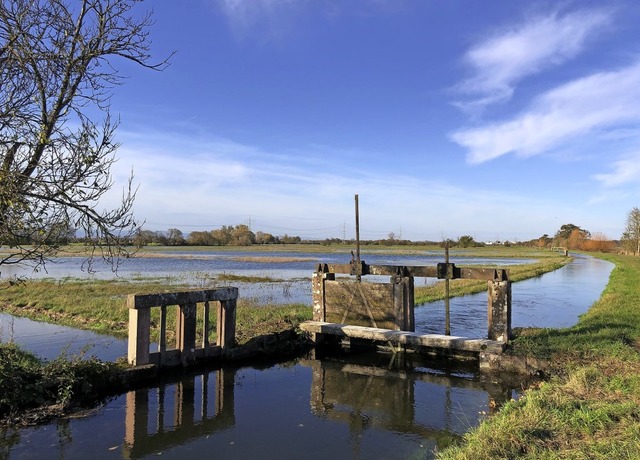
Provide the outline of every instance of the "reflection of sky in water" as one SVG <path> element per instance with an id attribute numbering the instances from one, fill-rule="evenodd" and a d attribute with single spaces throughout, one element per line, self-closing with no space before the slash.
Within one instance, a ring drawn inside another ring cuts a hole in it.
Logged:
<path id="1" fill-rule="evenodd" d="M 268 276 L 279 279 L 310 278 L 318 263 L 336 263 L 345 264 L 350 262 L 352 257 L 348 254 L 296 253 L 287 252 L 262 254 L 241 252 L 212 253 L 194 252 L 181 252 L 179 257 L 136 257 L 123 260 L 118 270 L 118 275 L 125 278 L 138 276 L 147 277 L 169 277 L 186 278 L 197 282 L 208 274 L 232 273 L 250 276 Z M 3 277 L 18 275 L 34 278 L 94 277 L 100 279 L 111 279 L 117 276 L 99 259 L 94 260 L 94 269 L 98 272 L 89 274 L 82 270 L 84 259 L 73 257 L 59 257 L 46 264 L 46 270 L 41 269 L 37 272 L 13 266 L 3 267 Z M 368 264 L 395 265 L 433 265 L 444 260 L 444 256 L 411 255 L 363 254 L 360 258 Z M 451 257 L 451 261 L 459 265 L 510 265 L 526 263 L 525 259 L 488 259 Z M 275 258 L 292 261 L 284 262 L 267 261 Z"/>
<path id="2" fill-rule="evenodd" d="M 51 360 L 65 353 L 69 356 L 74 356 L 84 352 L 85 357 L 94 355 L 104 360 L 114 360 L 122 356 L 126 356 L 127 350 L 126 341 L 109 336 L 52 324 L 34 321 L 28 319 L 0 313 L 0 341 L 8 342 L 12 341 L 18 344 L 24 349 L 35 353 L 41 358 Z"/>
<path id="3" fill-rule="evenodd" d="M 349 360 L 323 361 L 304 358 L 273 366 L 230 368 L 192 376 L 185 374 L 180 383 L 168 383 L 160 387 L 139 390 L 137 404 L 133 404 L 133 393 L 113 398 L 92 416 L 72 419 L 21 430 L 12 447 L 5 450 L 8 458 L 169 458 L 210 458 L 213 451 L 216 458 L 252 458 L 271 459 L 294 458 L 316 459 L 337 458 L 433 458 L 438 440 L 459 436 L 479 423 L 492 401 L 504 403 L 511 393 L 509 387 L 423 372 L 419 366 L 392 366 L 352 365 Z"/>
<path id="4" fill-rule="evenodd" d="M 540 276 L 512 284 L 512 327 L 568 327 L 577 323 L 579 315 L 587 311 L 592 304 L 599 298 L 608 281 L 613 264 L 603 260 L 578 255 L 573 262 L 558 270 Z M 487 337 L 487 292 L 450 299 L 451 323 L 451 334 L 474 337 Z M 416 331 L 427 333 L 444 333 L 445 323 L 445 311 L 444 300 L 415 307 Z"/>

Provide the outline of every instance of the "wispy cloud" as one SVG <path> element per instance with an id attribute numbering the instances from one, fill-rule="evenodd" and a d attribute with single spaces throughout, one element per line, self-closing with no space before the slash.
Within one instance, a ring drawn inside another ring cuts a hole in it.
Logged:
<path id="1" fill-rule="evenodd" d="M 466 54 L 464 60 L 473 69 L 473 75 L 458 85 L 457 90 L 469 96 L 469 100 L 460 101 L 456 104 L 467 110 L 477 110 L 493 103 L 503 102 L 511 98 L 516 83 L 526 77 L 562 63 L 578 55 L 584 48 L 588 40 L 606 28 L 612 18 L 612 11 L 599 9 L 578 11 L 561 15 L 556 12 L 546 16 L 539 16 L 517 27 L 492 37 L 472 48 Z"/>
<path id="2" fill-rule="evenodd" d="M 471 189 L 440 179 L 389 174 L 385 172 L 358 171 L 340 168 L 321 168 L 301 154 L 304 148 L 298 148 L 290 155 L 280 153 L 275 155 L 258 147 L 209 136 L 199 137 L 167 131 L 157 132 L 146 129 L 143 134 L 123 133 L 123 147 L 119 153 L 120 160 L 113 169 L 119 184 L 123 183 L 133 167 L 140 187 L 134 211 L 138 218 L 146 221 L 145 228 L 164 230 L 174 227 L 186 232 L 242 223 L 250 218 L 258 230 L 279 234 L 287 233 L 309 238 L 341 236 L 346 222 L 349 237 L 353 235 L 353 197 L 356 192 L 360 195 L 362 238 L 386 238 L 389 232 L 402 232 L 405 238 L 438 240 L 444 234 L 449 237 L 491 230 L 495 224 L 492 217 L 509 209 L 516 223 L 528 222 L 532 229 L 541 224 L 535 221 L 531 209 L 537 207 L 543 212 L 549 207 L 544 202 L 532 203 L 530 199 L 520 196 L 475 188 Z M 119 197 L 119 189 L 116 185 L 103 205 L 112 207 Z M 325 156 L 331 156 L 330 147 L 322 146 Z M 446 202 L 448 206 L 433 206 L 438 202 Z M 311 152 L 319 147 L 309 146 Z M 425 224 L 425 215 L 431 224 Z"/>
<path id="3" fill-rule="evenodd" d="M 609 173 L 596 174 L 592 177 L 603 184 L 603 186 L 610 188 L 618 187 L 629 183 L 636 182 L 640 183 L 640 152 L 635 152 L 613 162 L 612 167 L 613 171 Z"/>
<path id="4" fill-rule="evenodd" d="M 221 0 L 218 4 L 226 16 L 235 32 L 240 36 L 244 36 L 250 31 L 260 30 L 272 38 L 280 36 L 289 27 L 288 22 L 289 15 L 293 12 L 293 8 L 308 3 L 310 0 Z"/>
<path id="5" fill-rule="evenodd" d="M 481 163 L 511 153 L 521 156 L 531 156 L 559 147 L 578 136 L 600 134 L 610 129 L 617 129 L 623 124 L 640 122 L 640 59 L 629 66 L 615 71 L 597 73 L 560 86 L 536 98 L 527 110 L 510 120 L 470 129 L 459 130 L 450 135 L 451 139 L 468 150 L 467 159 L 470 163 Z"/>

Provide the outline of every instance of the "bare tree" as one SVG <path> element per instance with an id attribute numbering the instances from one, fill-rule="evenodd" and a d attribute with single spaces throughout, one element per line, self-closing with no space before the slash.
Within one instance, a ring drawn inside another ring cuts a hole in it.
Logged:
<path id="1" fill-rule="evenodd" d="M 131 175 L 118 208 L 98 210 L 100 198 L 114 185 L 110 172 L 118 145 L 113 139 L 118 123 L 109 114 L 110 91 L 124 79 L 114 65 L 119 58 L 159 71 L 167 66 L 167 60 L 154 64 L 150 63 L 148 32 L 152 22 L 149 12 L 141 15 L 134 11 L 140 0 L 11 0 L 0 3 L 0 243 L 7 251 L 0 259 L 0 265 L 25 262 L 38 267 L 59 249 L 60 233 L 75 229 L 90 245 L 90 260 L 98 254 L 113 264 L 125 251 L 123 244 L 137 227 L 131 210 L 135 196 Z"/>
<path id="2" fill-rule="evenodd" d="M 632 208 L 627 215 L 626 228 L 621 238 L 621 242 L 625 250 L 636 255 L 640 255 L 640 209 L 637 207 Z"/>

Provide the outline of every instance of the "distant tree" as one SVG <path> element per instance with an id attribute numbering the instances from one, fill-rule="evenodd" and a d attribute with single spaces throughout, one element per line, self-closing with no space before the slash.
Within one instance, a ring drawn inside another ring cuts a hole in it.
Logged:
<path id="1" fill-rule="evenodd" d="M 586 241 L 589 234 L 588 233 L 576 228 L 577 229 L 573 229 L 571 233 L 567 239 L 565 244 L 568 249 L 583 249 L 583 246 Z"/>
<path id="2" fill-rule="evenodd" d="M 458 246 L 463 247 L 461 248 L 473 247 L 477 244 L 476 243 L 473 237 L 469 235 L 464 235 L 458 238 Z"/>
<path id="3" fill-rule="evenodd" d="M 255 243 L 255 235 L 246 224 L 240 224 L 235 227 L 232 232 L 232 238 L 230 244 L 238 246 L 249 246 Z"/>
<path id="4" fill-rule="evenodd" d="M 635 255 L 640 255 L 640 208 L 635 207 L 628 212 L 625 230 L 621 238 L 621 242 L 622 246 L 626 251 Z"/>
<path id="5" fill-rule="evenodd" d="M 168 245 L 176 246 L 185 244 L 185 240 L 182 231 L 176 228 L 171 228 L 167 230 L 167 235 L 166 237 Z"/>
<path id="6" fill-rule="evenodd" d="M 217 244 L 215 239 L 213 237 L 211 232 L 205 231 L 195 231 L 190 233 L 187 239 L 187 244 L 195 246 L 207 246 Z"/>
<path id="7" fill-rule="evenodd" d="M 447 247 L 451 248 L 457 246 L 458 243 L 454 240 L 450 238 L 448 238 L 439 243 L 440 247 L 444 248 Z"/>
<path id="8" fill-rule="evenodd" d="M 574 230 L 578 230 L 584 237 L 590 237 L 590 232 L 577 226 L 573 224 L 563 224 L 558 231 L 555 236 L 555 238 L 568 239 L 571 235 Z"/>
<path id="9" fill-rule="evenodd" d="M 212 238 L 215 240 L 215 244 L 223 246 L 227 245 L 232 243 L 233 238 L 233 234 L 234 230 L 233 226 L 228 226 L 224 225 L 219 229 L 213 230 L 211 233 Z"/>
<path id="10" fill-rule="evenodd" d="M 542 248 L 546 247 L 551 244 L 552 240 L 553 239 L 549 237 L 549 235 L 545 233 L 539 238 L 536 241 L 535 245 L 538 247 Z"/>
<path id="11" fill-rule="evenodd" d="M 138 229 L 135 234 L 133 238 L 133 242 L 136 247 L 139 248 L 143 247 L 149 244 L 154 242 L 157 238 L 157 236 L 155 232 L 148 230 Z"/>
<path id="12" fill-rule="evenodd" d="M 556 233 L 553 239 L 553 246 L 565 246 L 574 249 L 579 249 L 579 245 L 585 240 L 590 237 L 590 232 L 579 227 L 573 224 L 563 224 Z"/>
<path id="13" fill-rule="evenodd" d="M 286 244 L 300 244 L 302 240 L 299 236 L 290 236 L 286 234 L 284 236 L 280 237 L 280 239 L 281 243 Z"/>
<path id="14" fill-rule="evenodd" d="M 585 241 L 582 247 L 584 250 L 598 252 L 608 252 L 614 249 L 616 245 L 614 241 L 610 240 L 608 236 L 603 233 L 597 232 L 592 234 L 591 238 Z"/>
<path id="15" fill-rule="evenodd" d="M 277 240 L 272 234 L 263 232 L 259 231 L 255 233 L 255 240 L 256 244 L 273 244 L 277 242 Z"/>
<path id="16" fill-rule="evenodd" d="M 161 69 L 166 64 L 150 65 L 148 30 L 152 23 L 150 16 L 133 11 L 138 0 L 12 0 L 0 2 L 0 244 L 10 251 L 0 259 L 0 264 L 17 263 L 44 264 L 58 249 L 58 233 L 61 228 L 77 228 L 84 239 L 109 262 L 115 262 L 119 254 L 127 252 L 123 246 L 137 226 L 132 215 L 132 207 L 135 195 L 130 179 L 118 206 L 110 210 L 100 210 L 99 201 L 112 186 L 111 168 L 118 145 L 113 138 L 118 123 L 109 116 L 111 89 L 124 81 L 115 64 L 120 58 L 143 67 Z"/>

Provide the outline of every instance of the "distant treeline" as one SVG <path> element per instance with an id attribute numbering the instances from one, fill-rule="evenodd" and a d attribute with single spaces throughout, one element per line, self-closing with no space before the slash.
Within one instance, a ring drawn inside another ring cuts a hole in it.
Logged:
<path id="1" fill-rule="evenodd" d="M 313 244 L 329 246 L 334 245 L 356 245 L 355 239 L 328 238 L 319 240 L 315 239 L 303 239 L 299 236 L 282 235 L 278 236 L 265 232 L 259 231 L 253 232 L 248 225 L 242 224 L 234 226 L 222 226 L 221 228 L 208 231 L 192 231 L 185 237 L 181 230 L 174 228 L 164 231 L 139 230 L 132 239 L 131 244 L 140 247 L 151 245 L 176 246 L 244 246 L 274 244 Z M 436 241 L 421 240 L 417 241 L 396 238 L 394 234 L 390 233 L 387 239 L 367 240 L 361 240 L 361 245 L 378 246 L 414 246 L 437 245 L 444 247 L 446 243 L 451 247 L 475 247 L 484 246 L 485 243 L 475 241 L 473 237 L 466 235 L 460 237 L 456 240 Z"/>
<path id="2" fill-rule="evenodd" d="M 288 235 L 276 236 L 266 232 L 259 231 L 253 232 L 248 225 L 242 224 L 234 226 L 229 225 L 209 231 L 192 231 L 185 237 L 181 230 L 174 228 L 164 231 L 139 230 L 132 239 L 131 244 L 140 247 L 151 245 L 180 246 L 238 246 L 290 244 L 344 245 L 356 245 L 355 239 L 328 238 L 321 240 L 302 239 L 301 237 Z M 361 246 L 423 246 L 428 245 L 455 248 L 464 248 L 490 246 L 516 246 L 543 247 L 563 246 L 569 249 L 578 249 L 607 252 L 613 250 L 618 246 L 618 242 L 610 240 L 604 235 L 597 233 L 592 235 L 586 230 L 572 224 L 567 224 L 562 226 L 554 236 L 550 237 L 546 234 L 538 238 L 527 241 L 500 241 L 482 242 L 476 241 L 472 235 L 464 235 L 454 239 L 447 239 L 443 241 L 431 241 L 427 240 L 415 241 L 397 238 L 394 233 L 389 233 L 388 238 L 375 240 L 361 240 Z"/>
<path id="3" fill-rule="evenodd" d="M 247 224 L 234 225 L 227 225 L 208 231 L 192 231 L 186 236 L 178 228 L 171 228 L 165 231 L 138 230 L 127 243 L 139 247 L 151 245 L 164 246 L 241 246 L 290 244 L 345 245 L 355 246 L 355 239 L 328 238 L 319 240 L 303 239 L 299 236 L 282 235 L 278 236 L 260 231 L 253 232 Z M 425 240 L 415 241 L 397 238 L 394 233 L 389 233 L 387 238 L 374 240 L 360 240 L 362 246 L 435 246 L 455 248 L 464 248 L 490 246 L 524 246 L 544 248 L 559 247 L 592 251 L 610 252 L 620 248 L 620 241 L 612 240 L 602 233 L 591 233 L 573 224 L 564 224 L 553 237 L 545 234 L 538 238 L 526 241 L 501 241 L 479 242 L 470 235 L 464 235 L 454 239 L 447 239 L 443 241 L 433 241 Z M 83 238 L 76 236 L 73 229 L 63 228 L 57 232 L 49 231 L 48 236 L 56 235 L 55 241 L 47 241 L 51 244 L 66 244 L 74 242 L 82 242 Z M 35 237 L 25 238 L 24 244 L 39 243 Z M 635 243 L 640 249 L 640 243 Z"/>
<path id="4" fill-rule="evenodd" d="M 256 244 L 298 244 L 302 242 L 300 236 L 290 236 L 286 234 L 282 236 L 275 236 L 269 233 L 259 231 L 253 232 L 246 224 L 241 224 L 235 226 L 225 225 L 218 229 L 207 231 L 192 231 L 185 237 L 182 231 L 176 228 L 172 228 L 165 232 L 161 231 L 139 230 L 133 238 L 132 243 L 136 246 L 141 247 L 152 244 L 156 245 L 179 246 L 185 245 L 198 246 L 250 246 Z"/>

